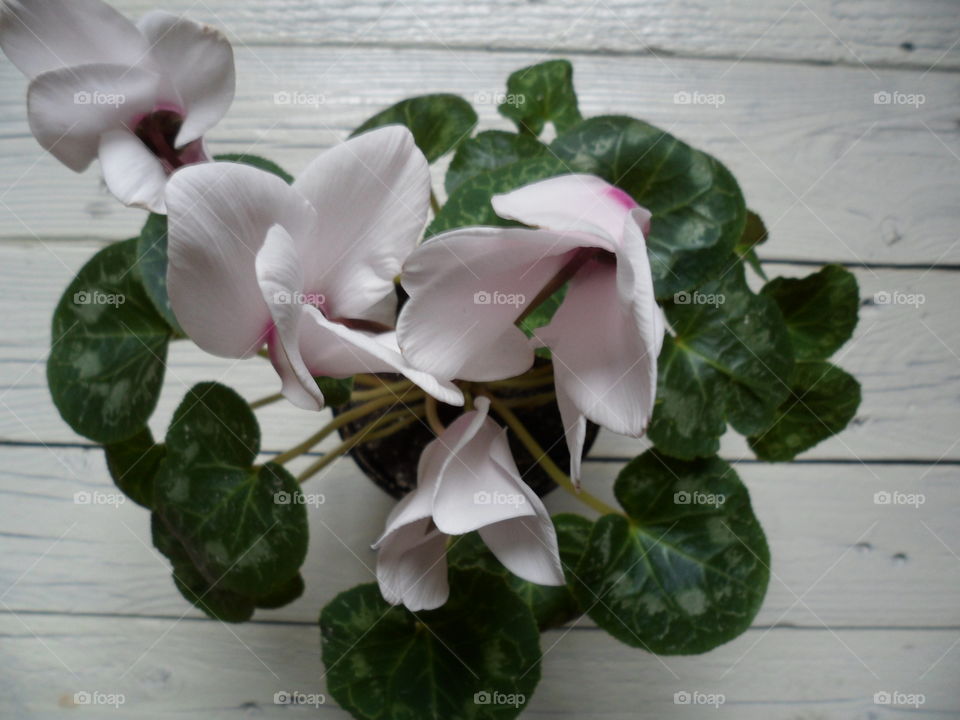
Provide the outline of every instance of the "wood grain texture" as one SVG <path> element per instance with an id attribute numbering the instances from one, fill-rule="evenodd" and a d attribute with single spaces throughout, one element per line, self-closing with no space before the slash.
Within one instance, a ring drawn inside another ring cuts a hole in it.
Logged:
<path id="1" fill-rule="evenodd" d="M 956 227 L 960 224 L 960 127 L 960 75 L 881 70 L 875 74 L 856 68 L 744 63 L 731 66 L 703 60 L 577 57 L 574 65 L 584 114 L 624 113 L 642 117 L 722 159 L 739 179 L 750 206 L 762 214 L 772 230 L 767 257 L 878 263 L 960 264 Z M 296 174 L 322 149 L 339 141 L 373 113 L 409 95 L 437 91 L 459 92 L 477 105 L 481 128 L 509 127 L 496 111 L 495 100 L 511 71 L 542 59 L 542 54 L 463 52 L 453 58 L 443 50 L 398 50 L 386 48 L 238 48 L 238 97 L 225 120 L 207 135 L 214 152 L 251 152 L 266 155 Z M 5 139 L 0 170 L 0 237 L 39 238 L 81 236 L 118 239 L 138 233 L 143 213 L 121 207 L 104 189 L 96 163 L 79 177 L 42 152 L 27 128 L 24 98 L 26 82 L 9 62 L 0 65 L 0 136 Z M 923 94 L 921 106 L 874 104 L 875 92 Z M 723 105 L 676 104 L 677 92 L 723 95 Z M 319 104 L 275 104 L 276 93 L 306 93 Z"/>
<path id="2" fill-rule="evenodd" d="M 706 3 L 695 0 L 537 0 L 488 0 L 465 4 L 441 0 L 267 0 L 253 5 L 222 0 L 167 0 L 165 9 L 222 27 L 234 41 L 255 44 L 278 43 L 380 46 L 387 44 L 436 46 L 456 56 L 461 48 L 534 49 L 551 52 L 654 54 L 668 58 L 675 55 L 756 60 L 768 59 L 850 64 L 860 68 L 888 64 L 948 68 L 960 67 L 960 50 L 955 43 L 960 16 L 953 0 L 913 0 L 909 17 L 895 0 L 772 0 L 762 3 L 745 0 Z M 133 18 L 156 6 L 151 0 L 120 0 L 114 5 Z"/>
<path id="3" fill-rule="evenodd" d="M 803 457 L 848 460 L 897 458 L 960 459 L 960 393 L 957 382 L 960 371 L 960 329 L 955 320 L 957 273 L 945 271 L 857 269 L 856 273 L 865 302 L 854 339 L 838 352 L 833 361 L 855 375 L 863 385 L 864 400 L 856 421 L 843 433 L 822 443 Z M 7 320 L 9 330 L 0 343 L 0 440 L 24 442 L 84 442 L 59 418 L 45 383 L 45 360 L 50 340 L 49 322 L 52 310 L 73 273 L 96 251 L 96 243 L 63 241 L 40 244 L 29 242 L 0 242 L 0 307 L 17 307 Z M 240 362 L 211 357 L 187 341 L 172 344 L 164 390 L 150 426 L 162 438 L 173 412 L 189 388 L 199 381 L 218 380 L 235 388 L 251 401 L 277 391 L 278 379 L 269 364 L 258 358 Z M 324 422 L 327 414 L 316 415 L 279 402 L 258 412 L 267 450 L 281 451 L 301 440 Z M 645 447 L 642 442 L 603 432 L 593 451 L 594 456 L 632 457 Z M 875 304 L 872 299 L 881 292 L 923 295 L 923 305 Z M 752 457 L 742 437 L 731 432 L 724 439 L 722 453 L 729 458 Z M 770 265 L 771 274 L 802 275 L 814 270 L 808 266 Z"/>
<path id="4" fill-rule="evenodd" d="M 772 552 L 773 578 L 756 626 L 785 625 L 821 630 L 827 627 L 949 627 L 960 628 L 960 526 L 954 520 L 960 493 L 957 467 L 764 465 L 744 464 L 737 470 L 751 492 L 754 508 L 767 533 Z M 2 602 L 11 610 L 158 616 L 202 615 L 186 603 L 172 585 L 168 563 L 151 548 L 148 512 L 128 501 L 118 506 L 107 503 L 107 495 L 115 492 L 99 451 L 79 449 L 9 448 L 4 451 L 9 469 L 0 470 L 0 586 L 6 589 Z M 303 490 L 317 498 L 308 508 L 311 532 L 310 550 L 303 571 L 308 588 L 303 598 L 277 611 L 257 611 L 257 619 L 314 622 L 319 608 L 338 593 L 357 583 L 372 581 L 375 556 L 368 546 L 377 538 L 393 501 L 360 473 L 348 457 L 308 483 Z M 590 491 L 612 502 L 612 484 L 620 466 L 612 463 L 586 463 L 583 478 Z M 884 491 L 923 495 L 923 503 L 916 505 L 876 505 L 873 494 Z M 589 512 L 574 498 L 558 490 L 547 498 L 551 512 Z M 79 504 L 75 493 L 91 493 L 94 503 Z"/>

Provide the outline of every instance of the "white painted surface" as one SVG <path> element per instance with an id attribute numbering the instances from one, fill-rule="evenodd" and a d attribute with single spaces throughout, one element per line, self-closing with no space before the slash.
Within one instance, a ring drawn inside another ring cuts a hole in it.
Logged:
<path id="1" fill-rule="evenodd" d="M 500 89 L 509 71 L 547 56 L 572 52 L 584 113 L 624 112 L 648 119 L 720 157 L 740 179 L 749 202 L 774 228 L 766 259 L 868 263 L 855 270 L 865 301 L 886 290 L 922 294 L 923 305 L 866 305 L 854 340 L 836 359 L 863 382 L 865 398 L 854 426 L 804 456 L 817 461 L 780 467 L 747 462 L 738 466 L 770 539 L 776 575 L 754 629 L 706 657 L 658 659 L 619 644 L 587 623 L 545 635 L 543 681 L 524 718 L 857 718 L 960 717 L 960 524 L 960 325 L 956 321 L 960 228 L 960 3 L 949 0 L 797 0 L 711 2 L 638 0 L 449 3 L 437 1 L 171 0 L 165 6 L 223 26 L 237 44 L 239 91 L 234 109 L 209 138 L 216 150 L 267 154 L 295 172 L 373 111 L 406 95 L 445 89 L 479 100 Z M 183 602 L 149 542 L 146 513 L 129 503 L 118 509 L 74 505 L 75 491 L 111 488 L 101 456 L 59 420 L 43 382 L 50 312 L 70 276 L 104 241 L 136 234 L 142 216 L 119 207 L 103 191 L 96 169 L 77 177 L 40 152 L 26 128 L 23 78 L 5 61 L 0 70 L 0 257 L 0 602 L 0 717 L 307 717 L 347 717 L 329 703 L 317 711 L 273 706 L 277 689 L 324 692 L 315 619 L 322 604 L 342 589 L 369 579 L 370 543 L 391 503 L 346 460 L 314 483 L 328 502 L 311 511 L 312 544 L 305 572 L 309 590 L 297 603 L 235 628 L 207 620 Z M 273 373 L 257 360 L 233 366 L 177 344 L 154 428 L 160 434 L 185 389 L 198 380 L 222 379 L 252 399 L 274 391 Z M 261 414 L 266 450 L 281 450 L 310 432 L 321 419 L 276 405 Z M 587 482 L 605 496 L 622 458 L 635 454 L 643 445 L 604 433 L 587 468 Z M 119 710 L 67 706 L 75 691 L 124 692 L 128 702 Z M 874 505 L 874 491 L 921 492 L 927 501 L 917 509 Z M 285 89 L 323 94 L 320 109 L 275 106 L 272 95 Z M 726 695 L 719 710 L 674 705 L 673 693 L 685 690 Z M 873 704 L 877 691 L 923 693 L 927 701 L 916 710 Z M 874 92 L 922 93 L 920 108 L 874 104 Z M 725 94 L 721 107 L 675 105 L 678 91 Z M 742 440 L 727 436 L 721 452 L 732 460 L 746 455 Z M 506 127 L 489 103 L 479 107 L 483 127 Z M 151 0 L 125 0 L 116 4 L 134 16 L 155 5 Z M 795 276 L 811 269 L 784 263 L 769 270 Z M 555 495 L 553 509 L 573 509 L 573 500 Z"/>

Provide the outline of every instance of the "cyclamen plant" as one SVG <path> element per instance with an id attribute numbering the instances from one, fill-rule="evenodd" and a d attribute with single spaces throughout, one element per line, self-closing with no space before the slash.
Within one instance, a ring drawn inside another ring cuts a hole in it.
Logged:
<path id="1" fill-rule="evenodd" d="M 347 452 L 398 501 L 382 532 L 370 522 L 370 540 L 377 552 L 377 582 L 342 592 L 320 614 L 328 692 L 356 717 L 504 718 L 517 716 L 532 694 L 540 675 L 539 632 L 584 616 L 628 645 L 659 654 L 704 653 L 744 632 L 761 606 L 769 578 L 770 553 L 744 484 L 717 452 L 729 424 L 762 461 L 787 461 L 846 427 L 860 404 L 859 384 L 828 360 L 854 333 L 859 302 L 856 279 L 840 266 L 827 266 L 804 278 L 768 278 L 756 253 L 767 233 L 722 162 L 642 121 L 625 116 L 581 117 L 568 61 L 552 60 L 512 73 L 500 111 L 517 129 L 473 132 L 478 117 L 466 100 L 445 93 L 407 99 L 369 119 L 346 141 L 321 153 L 294 179 L 269 160 L 248 155 L 210 157 L 202 137 L 226 113 L 235 91 L 232 50 L 220 32 L 182 18 L 152 12 L 135 25 L 98 0 L 5 0 L 0 18 L 0 47 L 29 78 L 28 119 L 38 142 L 71 169 L 81 171 L 97 156 L 108 187 L 123 203 L 153 210 L 140 235 L 98 251 L 69 285 L 55 310 L 48 375 L 53 401 L 70 427 L 104 447 L 112 479 L 125 494 L 150 511 L 154 544 L 172 564 L 174 583 L 185 598 L 213 618 L 236 623 L 300 597 L 309 526 L 300 486 Z M 200 383 L 184 397 L 161 443 L 147 427 L 162 386 L 168 345 L 189 340 L 213 355 L 273 364 L 280 391 L 251 404 L 221 383 Z M 302 443 L 262 464 L 256 409 L 284 398 L 305 412 L 332 408 L 333 417 Z M 615 479 L 615 507 L 594 495 L 602 481 L 582 465 L 599 428 L 647 441 Z M 550 516 L 540 497 L 558 486 L 587 505 L 586 513 Z M 337 431 L 343 441 L 294 477 L 286 468 Z M 451 152 L 443 205 L 432 188 L 429 165 Z M 483 692 L 514 697 L 510 705 L 483 703 Z"/>

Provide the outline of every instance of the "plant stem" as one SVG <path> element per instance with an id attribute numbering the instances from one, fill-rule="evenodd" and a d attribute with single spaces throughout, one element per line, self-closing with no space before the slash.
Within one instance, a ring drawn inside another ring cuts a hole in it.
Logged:
<path id="1" fill-rule="evenodd" d="M 581 489 L 577 489 L 567 474 L 562 471 L 542 448 L 519 419 L 501 399 L 497 398 L 486 392 L 481 392 L 490 399 L 491 406 L 518 438 L 548 475 L 556 484 L 588 506 L 602 514 L 612 514 L 623 515 L 623 513 L 587 492 Z"/>
<path id="2" fill-rule="evenodd" d="M 337 446 L 306 468 L 297 478 L 298 483 L 302 483 L 322 470 L 357 445 L 389 435 L 417 420 L 424 411 L 421 405 L 414 408 L 388 413 L 370 423 L 359 431 L 345 439 Z M 389 421 L 402 415 L 410 416 L 388 425 Z"/>
<path id="3" fill-rule="evenodd" d="M 489 388 L 522 389 L 533 388 L 551 384 L 554 380 L 553 375 L 540 374 L 532 377 L 522 376 L 505 380 L 494 381 L 483 383 L 484 386 Z"/>
<path id="4" fill-rule="evenodd" d="M 440 205 L 433 190 L 431 188 L 430 195 L 430 205 L 433 212 L 434 216 L 438 215 L 441 209 Z"/>
<path id="5" fill-rule="evenodd" d="M 413 386 L 413 383 L 408 380 L 404 380 L 391 383 L 383 383 L 378 387 L 374 387 L 367 390 L 355 391 L 351 393 L 350 401 L 354 402 L 362 402 L 389 394 L 395 394 L 403 391 Z"/>
<path id="6" fill-rule="evenodd" d="M 531 408 L 540 406 L 556 400 L 556 393 L 552 390 L 547 392 L 526 396 L 517 397 L 501 400 L 507 407 L 514 408 Z"/>
<path id="7" fill-rule="evenodd" d="M 284 398 L 283 397 L 282 393 L 276 393 L 253 401 L 249 404 L 250 408 L 255 410 L 261 407 L 267 406 Z"/>
<path id="8" fill-rule="evenodd" d="M 407 399 L 420 397 L 424 394 L 422 390 L 417 390 L 413 392 L 406 392 L 399 396 L 391 394 L 376 398 L 366 403 L 339 414 L 325 426 L 302 442 L 274 458 L 273 462 L 283 464 L 307 452 L 337 429 L 369 414 L 384 406 Z"/>
<path id="9" fill-rule="evenodd" d="M 440 420 L 438 413 L 437 403 L 436 399 L 431 396 L 427 396 L 425 401 L 426 415 L 428 423 L 432 431 L 439 437 L 446 429 Z"/>

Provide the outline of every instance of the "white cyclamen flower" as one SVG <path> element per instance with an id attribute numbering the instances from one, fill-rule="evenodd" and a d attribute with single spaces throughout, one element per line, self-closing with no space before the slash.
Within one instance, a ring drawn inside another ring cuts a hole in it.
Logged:
<path id="1" fill-rule="evenodd" d="M 174 313 L 189 337 L 203 350 L 223 357 L 242 358 L 254 355 L 266 344 L 272 363 L 281 377 L 283 394 L 297 406 L 317 410 L 325 404 L 315 376 L 346 377 L 359 373 L 401 373 L 445 403 L 463 405 L 463 395 L 456 386 L 410 367 L 401 356 L 392 327 L 396 311 L 395 279 L 424 227 L 429 207 L 430 175 L 427 162 L 407 128 L 392 126 L 362 134 L 324 152 L 290 185 L 272 173 L 245 164 L 216 162 L 193 165 L 177 171 L 168 182 L 168 292 Z"/>
<path id="2" fill-rule="evenodd" d="M 30 80 L 28 91 L 28 120 L 32 132 L 40 144 L 70 169 L 80 173 L 98 156 L 108 189 L 125 204 L 164 213 L 164 188 L 168 175 L 179 166 L 207 160 L 202 136 L 224 116 L 234 97 L 235 78 L 232 48 L 222 33 L 210 27 L 160 11 L 149 12 L 135 25 L 101 0 L 3 0 L 0 10 L 0 45 L 7 56 Z"/>
<path id="3" fill-rule="evenodd" d="M 475 410 L 461 415 L 442 435 L 427 445 L 420 458 L 417 487 L 397 504 L 387 519 L 385 531 L 374 547 L 378 549 L 377 576 L 383 597 L 392 604 L 403 604 L 412 611 L 435 609 L 445 603 L 449 594 L 445 556 L 448 537 L 476 531 L 504 566 L 519 577 L 540 585 L 564 585 L 555 527 L 541 500 L 521 479 L 503 429 L 488 417 L 489 400 L 478 396 Z"/>

